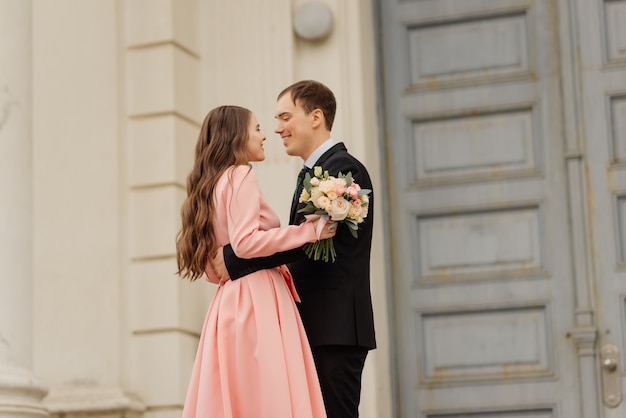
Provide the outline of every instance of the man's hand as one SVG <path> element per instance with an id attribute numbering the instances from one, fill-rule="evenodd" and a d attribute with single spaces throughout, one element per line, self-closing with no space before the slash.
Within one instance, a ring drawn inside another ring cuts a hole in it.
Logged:
<path id="1" fill-rule="evenodd" d="M 216 274 L 219 279 L 219 284 L 220 286 L 226 283 L 230 278 L 229 274 L 224 262 L 223 251 L 223 247 L 219 247 L 215 257 L 212 261 L 212 265 L 214 270 Z"/>

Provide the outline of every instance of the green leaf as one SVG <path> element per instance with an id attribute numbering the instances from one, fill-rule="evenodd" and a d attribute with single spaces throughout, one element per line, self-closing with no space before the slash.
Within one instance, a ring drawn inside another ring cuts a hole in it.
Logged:
<path id="1" fill-rule="evenodd" d="M 310 173 L 307 172 L 304 177 L 303 182 L 304 187 L 310 195 L 311 189 L 311 178 Z"/>
<path id="2" fill-rule="evenodd" d="M 298 213 L 314 213 L 316 210 L 316 208 L 312 203 L 308 202 L 306 206 L 298 211 Z"/>
<path id="3" fill-rule="evenodd" d="M 357 234 L 358 228 L 358 223 L 355 221 L 351 219 L 345 219 L 344 221 L 348 227 L 349 230 L 351 234 L 354 238 L 358 238 L 358 232 Z"/>
<path id="4" fill-rule="evenodd" d="M 347 187 L 351 186 L 352 184 L 352 175 L 350 171 L 344 178 L 346 182 Z"/>
<path id="5" fill-rule="evenodd" d="M 358 224 L 355 220 L 351 219 L 345 219 L 344 221 L 348 226 L 349 228 L 353 230 L 357 230 L 358 228 Z"/>

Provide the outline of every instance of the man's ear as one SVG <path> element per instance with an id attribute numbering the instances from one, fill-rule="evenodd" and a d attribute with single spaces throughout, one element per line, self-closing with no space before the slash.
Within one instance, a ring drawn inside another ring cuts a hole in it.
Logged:
<path id="1" fill-rule="evenodd" d="M 315 109 L 311 112 L 312 118 L 312 124 L 313 128 L 317 128 L 318 126 L 323 125 L 325 124 L 325 120 L 324 115 L 321 109 Z"/>

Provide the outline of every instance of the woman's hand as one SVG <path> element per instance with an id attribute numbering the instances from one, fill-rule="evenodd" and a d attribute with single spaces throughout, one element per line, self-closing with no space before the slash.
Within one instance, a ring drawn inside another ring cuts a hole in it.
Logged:
<path id="1" fill-rule="evenodd" d="M 306 221 L 314 224 L 315 230 L 317 234 L 317 241 L 321 240 L 331 238 L 336 234 L 337 222 L 335 221 L 331 221 L 328 215 L 307 214 L 305 217 Z"/>
<path id="2" fill-rule="evenodd" d="M 325 219 L 326 218 L 321 218 L 316 221 L 316 228 L 322 228 L 321 224 L 324 224 L 323 228 L 319 236 L 319 240 L 331 238 L 335 236 L 337 227 L 337 222 Z"/>
<path id="3" fill-rule="evenodd" d="M 215 274 L 219 280 L 219 285 L 221 286 L 225 284 L 230 278 L 228 271 L 226 268 L 223 255 L 223 247 L 219 247 L 217 250 L 216 255 L 210 262 L 212 267 L 215 272 Z"/>

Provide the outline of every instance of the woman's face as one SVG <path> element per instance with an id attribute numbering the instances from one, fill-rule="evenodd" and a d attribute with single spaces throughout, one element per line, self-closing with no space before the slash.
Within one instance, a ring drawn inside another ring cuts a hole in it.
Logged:
<path id="1" fill-rule="evenodd" d="M 259 123 L 256 116 L 251 112 L 248 128 L 248 140 L 247 153 L 249 162 L 259 161 L 263 161 L 265 159 L 263 143 L 267 137 L 261 132 Z"/>

